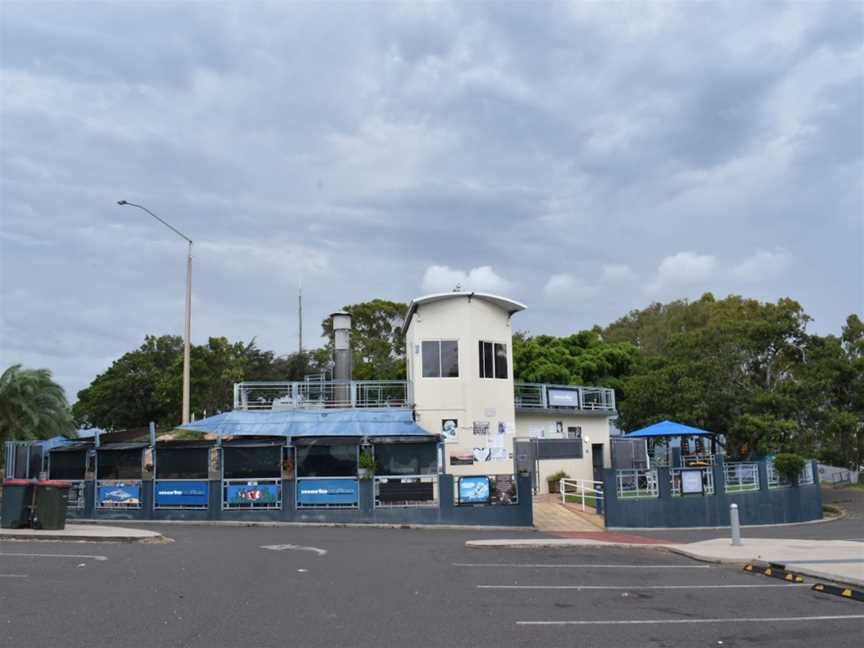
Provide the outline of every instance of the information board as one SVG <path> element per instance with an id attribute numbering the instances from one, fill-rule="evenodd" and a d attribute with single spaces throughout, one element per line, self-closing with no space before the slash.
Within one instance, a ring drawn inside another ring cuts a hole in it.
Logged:
<path id="1" fill-rule="evenodd" d="M 354 479 L 298 479 L 297 501 L 299 506 L 356 506 L 359 501 L 359 491 L 358 480 Z"/>
<path id="2" fill-rule="evenodd" d="M 207 507 L 209 498 L 209 483 L 205 480 L 192 481 L 182 480 L 157 480 L 155 484 L 155 503 L 157 507 Z"/>

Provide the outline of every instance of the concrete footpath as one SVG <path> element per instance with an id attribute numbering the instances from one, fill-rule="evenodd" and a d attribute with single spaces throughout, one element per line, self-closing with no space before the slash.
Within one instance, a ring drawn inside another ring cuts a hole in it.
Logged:
<path id="1" fill-rule="evenodd" d="M 105 526 L 86 524 L 67 524 L 63 530 L 45 530 L 28 528 L 16 529 L 0 529 L 0 541 L 5 540 L 29 541 L 38 540 L 56 541 L 135 542 L 167 542 L 168 540 L 158 532 L 142 529 L 137 529 L 112 526 Z"/>
<path id="2" fill-rule="evenodd" d="M 466 542 L 466 547 L 481 549 L 550 549 L 600 547 L 630 547 L 662 549 L 707 562 L 743 564 L 755 560 L 785 564 L 789 570 L 819 579 L 824 579 L 852 585 L 857 588 L 864 588 L 864 543 L 855 541 L 833 540 L 809 540 L 766 538 L 746 538 L 741 546 L 732 546 L 729 538 L 719 538 L 684 544 L 678 543 L 642 542 L 625 540 L 613 541 L 603 539 L 604 534 L 598 533 L 592 537 L 519 539 L 471 540 Z"/>

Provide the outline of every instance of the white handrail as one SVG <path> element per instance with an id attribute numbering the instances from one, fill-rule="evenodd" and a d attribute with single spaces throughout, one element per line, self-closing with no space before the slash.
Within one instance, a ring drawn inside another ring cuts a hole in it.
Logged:
<path id="1" fill-rule="evenodd" d="M 566 498 L 568 494 L 577 496 L 581 498 L 581 502 L 582 512 L 586 511 L 585 501 L 587 493 L 596 500 L 603 500 L 602 481 L 581 479 L 561 479 L 559 482 L 559 489 L 562 500 L 562 504 L 566 504 Z M 573 487 L 575 492 L 567 492 L 567 486 Z"/>

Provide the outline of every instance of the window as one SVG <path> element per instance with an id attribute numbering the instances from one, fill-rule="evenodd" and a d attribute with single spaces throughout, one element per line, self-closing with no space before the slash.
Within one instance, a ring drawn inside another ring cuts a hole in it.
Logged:
<path id="1" fill-rule="evenodd" d="M 582 430 L 581 426 L 572 426 L 567 428 L 566 438 L 571 439 L 581 439 L 582 434 Z"/>
<path id="2" fill-rule="evenodd" d="M 155 466 L 156 479 L 207 479 L 209 475 L 209 448 L 157 448 Z"/>
<path id="3" fill-rule="evenodd" d="M 59 451 L 51 452 L 50 457 L 50 478 L 62 480 L 85 480 L 86 456 L 86 450 L 77 450 L 75 451 Z"/>
<path id="4" fill-rule="evenodd" d="M 458 354 L 458 342 L 454 340 L 444 340 L 440 341 L 422 341 L 423 378 L 459 377 Z"/>
<path id="5" fill-rule="evenodd" d="M 142 451 L 139 447 L 134 449 L 112 450 L 99 450 L 97 458 L 98 465 L 97 480 L 122 480 L 126 479 L 137 480 L 142 478 Z"/>
<path id="6" fill-rule="evenodd" d="M 298 477 L 356 477 L 358 470 L 358 449 L 356 445 L 341 445 L 314 445 L 297 447 L 297 457 L 296 464 Z"/>
<path id="7" fill-rule="evenodd" d="M 480 378 L 487 378 L 508 379 L 507 344 L 479 341 L 479 374 Z"/>
<path id="8" fill-rule="evenodd" d="M 437 473 L 438 464 L 437 443 L 419 443 L 413 444 L 405 443 L 403 444 L 376 444 L 375 449 L 375 459 L 377 466 L 377 474 L 381 476 L 406 475 L 429 475 Z"/>
<path id="9" fill-rule="evenodd" d="M 225 479 L 251 479 L 280 478 L 282 474 L 281 460 L 282 456 L 282 446 L 249 446 L 223 447 L 223 475 Z"/>

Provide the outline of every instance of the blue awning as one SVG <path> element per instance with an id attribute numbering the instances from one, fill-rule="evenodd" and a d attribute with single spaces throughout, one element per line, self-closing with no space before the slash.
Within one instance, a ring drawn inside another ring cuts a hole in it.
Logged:
<path id="1" fill-rule="evenodd" d="M 181 429 L 226 436 L 344 437 L 417 436 L 438 437 L 424 430 L 415 423 L 409 410 L 394 410 L 333 409 L 327 410 L 238 411 L 234 411 L 213 416 L 181 426 Z"/>
<path id="2" fill-rule="evenodd" d="M 668 437 L 691 436 L 714 436 L 714 433 L 675 422 L 666 420 L 633 432 L 626 434 L 626 438 L 647 438 Z"/>

